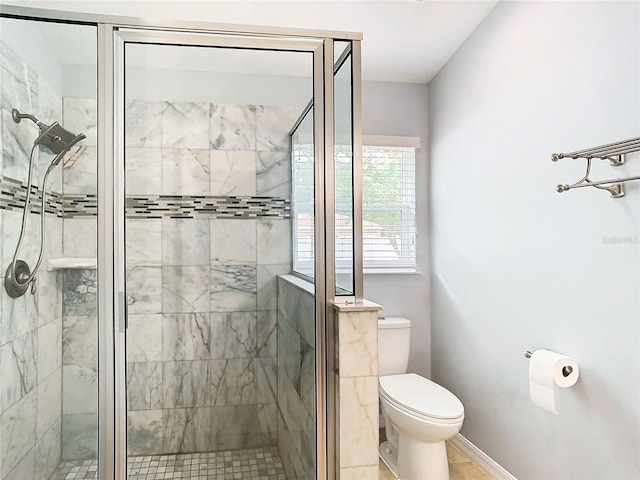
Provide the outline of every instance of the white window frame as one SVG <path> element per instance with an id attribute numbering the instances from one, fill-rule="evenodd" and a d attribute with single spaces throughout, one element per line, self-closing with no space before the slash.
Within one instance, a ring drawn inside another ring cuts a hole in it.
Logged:
<path id="1" fill-rule="evenodd" d="M 363 257 L 363 270 L 365 275 L 394 274 L 419 274 L 417 267 L 417 222 L 415 192 L 415 170 L 416 166 L 414 162 L 413 204 L 412 207 L 415 226 L 414 227 L 415 233 L 412 239 L 406 240 L 413 242 L 414 248 L 414 254 L 413 263 L 409 264 L 400 264 L 395 261 L 390 261 L 386 262 L 380 261 L 376 264 L 372 264 Z M 420 137 L 394 136 L 375 136 L 363 135 L 363 149 L 367 147 L 412 148 L 416 150 L 420 148 Z M 306 275 L 313 265 L 312 260 L 298 260 L 298 249 L 299 245 L 296 236 L 296 219 L 292 218 L 293 224 L 292 232 L 294 236 L 293 241 L 294 270 L 302 275 Z M 298 205 L 294 212 L 292 210 L 292 217 L 298 213 L 302 213 L 311 212 L 313 205 Z M 345 259 L 345 271 L 350 270 L 350 263 L 353 259 Z M 342 262 L 338 262 L 336 268 L 340 271 Z M 364 211 L 366 202 L 363 197 L 363 209 Z"/>
<path id="2" fill-rule="evenodd" d="M 413 262 L 404 264 L 393 261 L 380 261 L 373 263 L 365 257 L 363 260 L 363 269 L 365 275 L 393 274 L 419 274 L 417 267 L 417 226 L 416 203 L 416 163 L 414 162 L 413 181 L 413 205 L 409 206 L 413 213 L 414 229 L 413 238 L 404 241 L 412 242 L 414 248 L 413 253 Z M 406 148 L 413 148 L 416 152 L 417 158 L 417 151 L 420 147 L 420 137 L 403 136 L 363 135 L 362 143 L 364 148 L 369 147 Z M 366 207 L 366 200 L 363 192 L 363 216 L 364 218 Z M 364 241 L 364 227 L 363 229 L 363 243 Z M 363 185 L 365 181 L 363 177 Z M 363 252 L 365 256 L 367 252 Z"/>

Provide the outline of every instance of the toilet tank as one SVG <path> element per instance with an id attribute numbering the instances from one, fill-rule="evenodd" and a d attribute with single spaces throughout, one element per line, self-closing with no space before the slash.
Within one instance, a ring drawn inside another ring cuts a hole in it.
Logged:
<path id="1" fill-rule="evenodd" d="M 407 372 L 410 348 L 410 338 L 411 324 L 410 320 L 400 317 L 382 317 L 378 319 L 378 376 L 402 374 Z"/>

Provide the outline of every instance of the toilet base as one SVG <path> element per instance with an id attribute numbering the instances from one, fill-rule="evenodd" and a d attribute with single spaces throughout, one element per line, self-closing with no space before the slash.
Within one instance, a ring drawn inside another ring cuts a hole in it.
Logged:
<path id="1" fill-rule="evenodd" d="M 397 453 L 391 446 L 388 441 L 386 441 L 379 445 L 379 455 L 380 457 L 397 479 L 398 475 L 396 474 L 397 468 Z"/>
<path id="2" fill-rule="evenodd" d="M 402 441 L 402 437 L 397 451 L 387 442 L 383 442 L 379 447 L 379 455 L 395 477 L 401 480 L 449 480 L 449 472 L 445 441 L 431 442 Z"/>

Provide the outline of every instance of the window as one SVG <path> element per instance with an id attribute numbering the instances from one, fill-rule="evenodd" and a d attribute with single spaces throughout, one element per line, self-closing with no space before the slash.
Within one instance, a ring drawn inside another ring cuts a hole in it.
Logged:
<path id="1" fill-rule="evenodd" d="M 363 146 L 362 158 L 363 212 L 363 261 L 365 273 L 410 273 L 416 270 L 415 162 L 415 153 L 419 139 L 408 137 L 363 137 L 371 144 Z M 293 168 L 294 186 L 292 208 L 294 239 L 294 271 L 313 276 L 313 172 L 312 151 L 307 144 L 297 144 L 293 149 Z M 351 174 L 344 173 L 351 170 L 351 146 L 336 145 L 335 155 L 336 187 L 335 215 L 336 219 L 336 267 L 338 275 L 342 269 L 348 273 L 353 263 L 352 237 L 353 233 L 352 224 Z"/>
<path id="2" fill-rule="evenodd" d="M 400 272 L 416 272 L 416 225 L 415 202 L 415 146 L 364 146 L 362 158 L 363 210 L 363 261 L 365 273 Z"/>

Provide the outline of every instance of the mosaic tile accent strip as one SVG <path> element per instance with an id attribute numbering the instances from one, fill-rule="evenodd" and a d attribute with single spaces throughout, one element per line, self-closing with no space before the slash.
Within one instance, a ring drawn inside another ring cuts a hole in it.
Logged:
<path id="1" fill-rule="evenodd" d="M 22 210 L 25 204 L 27 191 L 27 184 L 8 177 L 2 176 L 0 179 L 0 209 L 11 210 L 18 209 Z M 64 201 L 62 194 L 54 192 L 47 192 L 46 199 L 45 213 L 54 215 L 62 218 L 64 209 L 63 205 Z M 42 196 L 42 190 L 32 185 L 31 190 L 30 211 L 39 215 Z"/>
<path id="2" fill-rule="evenodd" d="M 232 479 L 253 480 L 287 480 L 276 448 L 263 448 L 233 451 L 169 455 L 159 455 L 128 457 L 128 480 L 172 480 L 176 479 L 195 480 L 228 480 Z M 53 474 L 50 480 L 90 480 L 97 479 L 97 462 L 93 460 L 75 461 L 62 462 Z"/>
<path id="3" fill-rule="evenodd" d="M 183 196 L 160 195 L 156 196 L 133 196 L 126 199 L 127 218 L 160 218 L 164 217 L 181 218 L 207 217 L 214 218 L 260 218 L 267 217 L 290 218 L 290 201 L 282 198 L 254 196 Z"/>
<path id="4" fill-rule="evenodd" d="M 291 218 L 290 200 L 282 198 L 261 196 L 190 196 L 168 195 L 135 195 L 126 198 L 126 218 L 139 218 L 156 219 L 165 217 L 174 218 L 231 218 L 235 219 L 252 218 Z M 97 213 L 97 194 L 63 194 L 52 192 L 47 194 L 47 205 L 44 212 L 64 218 L 96 217 Z M 0 209 L 14 210 L 24 208 L 26 197 L 27 185 L 8 177 L 0 177 Z M 32 185 L 32 196 L 31 213 L 39 213 L 42 191 Z"/>

